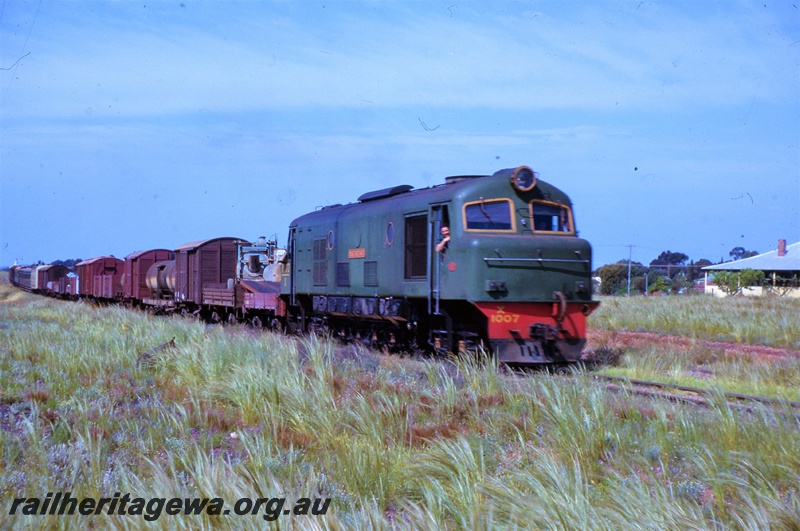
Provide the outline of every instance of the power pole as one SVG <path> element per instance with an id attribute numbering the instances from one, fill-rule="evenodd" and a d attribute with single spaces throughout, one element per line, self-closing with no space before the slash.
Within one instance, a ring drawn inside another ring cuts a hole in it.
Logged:
<path id="1" fill-rule="evenodd" d="M 633 245 L 626 245 L 629 249 L 629 256 L 627 276 L 627 295 L 629 298 L 630 294 L 631 274 L 631 272 L 632 247 L 636 247 Z"/>

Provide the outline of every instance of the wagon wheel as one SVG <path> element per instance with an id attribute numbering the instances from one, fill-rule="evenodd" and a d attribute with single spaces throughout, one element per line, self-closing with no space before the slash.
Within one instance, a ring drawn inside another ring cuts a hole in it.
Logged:
<path id="1" fill-rule="evenodd" d="M 252 327 L 257 328 L 262 328 L 263 324 L 262 321 L 259 316 L 255 316 L 251 318 L 250 323 Z"/>
<path id="2" fill-rule="evenodd" d="M 238 320 L 235 314 L 235 313 L 232 312 L 228 314 L 227 320 L 228 324 L 233 325 L 238 323 Z"/>
<path id="3" fill-rule="evenodd" d="M 219 323 L 223 320 L 219 314 L 215 309 L 213 312 L 212 310 L 210 317 L 210 321 L 213 323 Z"/>
<path id="4" fill-rule="evenodd" d="M 271 320 L 270 325 L 271 329 L 275 332 L 279 333 L 283 332 L 283 325 L 282 323 L 279 319 L 275 318 Z"/>

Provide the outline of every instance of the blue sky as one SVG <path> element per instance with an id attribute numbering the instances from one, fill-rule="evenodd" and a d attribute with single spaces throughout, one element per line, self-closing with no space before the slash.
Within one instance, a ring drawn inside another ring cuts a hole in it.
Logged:
<path id="1" fill-rule="evenodd" d="M 4 0 L 0 16 L 0 265 L 133 252 L 219 236 L 252 237 L 276 235 L 283 245 L 291 219 L 325 204 L 354 202 L 363 192 L 400 184 L 423 187 L 441 183 L 446 175 L 483 174 L 524 164 L 572 196 L 579 233 L 593 244 L 596 266 L 626 258 L 631 244 L 634 259 L 646 263 L 666 249 L 717 262 L 737 246 L 766 253 L 781 239 L 800 240 L 800 2 L 668 1 L 569 2 L 347 1 L 315 2 L 122 1 L 118 2 Z"/>

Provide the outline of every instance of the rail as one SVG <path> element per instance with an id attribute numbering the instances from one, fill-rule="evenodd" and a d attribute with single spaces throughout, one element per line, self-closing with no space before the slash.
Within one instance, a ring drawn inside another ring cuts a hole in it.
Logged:
<path id="1" fill-rule="evenodd" d="M 714 395 L 719 395 L 727 399 L 730 407 L 752 411 L 752 407 L 741 402 L 751 402 L 763 405 L 771 408 L 786 407 L 800 412 L 800 402 L 790 401 L 731 392 L 724 392 L 675 384 L 649 381 L 595 374 L 591 376 L 597 380 L 602 380 L 616 384 L 637 387 L 647 387 L 692 393 L 702 398 L 698 399 L 689 396 L 672 394 L 659 396 L 663 398 L 703 405 L 709 405 Z M 634 390 L 633 391 L 639 394 L 655 395 L 653 393 Z"/>

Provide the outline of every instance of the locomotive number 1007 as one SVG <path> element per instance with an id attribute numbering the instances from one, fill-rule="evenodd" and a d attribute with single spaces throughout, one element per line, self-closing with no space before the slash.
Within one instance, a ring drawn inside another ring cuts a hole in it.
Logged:
<path id="1" fill-rule="evenodd" d="M 490 321 L 493 323 L 504 323 L 509 324 L 518 323 L 520 316 L 519 314 L 506 313 L 502 311 L 497 311 L 499 312 L 490 316 Z"/>

